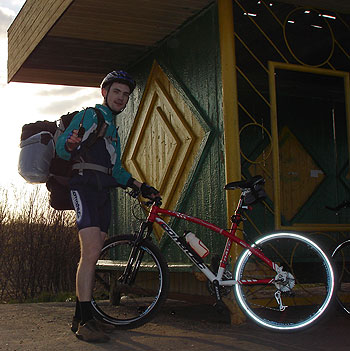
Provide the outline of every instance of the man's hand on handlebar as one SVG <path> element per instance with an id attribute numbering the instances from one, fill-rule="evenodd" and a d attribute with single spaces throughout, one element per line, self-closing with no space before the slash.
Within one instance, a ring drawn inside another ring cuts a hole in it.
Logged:
<path id="1" fill-rule="evenodd" d="M 147 199 L 153 200 L 157 197 L 160 197 L 159 191 L 153 187 L 148 185 L 149 184 L 143 183 L 142 183 L 140 187 L 141 195 L 145 198 L 149 198 Z"/>
<path id="2" fill-rule="evenodd" d="M 128 185 L 133 189 L 133 192 L 140 193 L 141 193 L 142 197 L 152 200 L 152 204 L 154 202 L 158 204 L 162 203 L 161 202 L 161 197 L 159 191 L 146 183 L 141 183 L 132 178 L 132 182 Z M 136 196 L 139 194 L 135 194 Z"/>

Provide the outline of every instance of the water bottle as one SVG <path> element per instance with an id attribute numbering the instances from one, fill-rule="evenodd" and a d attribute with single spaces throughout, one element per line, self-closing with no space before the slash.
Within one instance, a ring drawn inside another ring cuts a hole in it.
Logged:
<path id="1" fill-rule="evenodd" d="M 202 241 L 198 238 L 197 238 L 195 234 L 191 232 L 188 232 L 185 236 L 186 241 L 190 246 L 200 257 L 204 258 L 209 254 L 209 250 Z"/>

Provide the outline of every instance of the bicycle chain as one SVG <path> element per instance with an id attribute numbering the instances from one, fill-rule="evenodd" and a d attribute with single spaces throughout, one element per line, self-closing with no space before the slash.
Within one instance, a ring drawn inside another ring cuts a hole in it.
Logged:
<path id="1" fill-rule="evenodd" d="M 264 308 L 267 309 L 280 312 L 280 309 L 278 308 L 274 308 L 270 307 L 257 304 L 251 303 L 251 305 Z"/>
<path id="2" fill-rule="evenodd" d="M 264 308 L 269 309 L 275 311 L 281 312 L 280 308 L 275 308 L 261 305 L 253 303 L 251 303 L 251 305 Z M 283 291 L 279 290 L 276 291 L 280 291 L 282 296 L 283 294 L 285 295 L 289 293 L 284 293 Z M 293 296 L 292 294 L 289 296 Z M 289 306 L 284 306 L 287 307 Z"/>

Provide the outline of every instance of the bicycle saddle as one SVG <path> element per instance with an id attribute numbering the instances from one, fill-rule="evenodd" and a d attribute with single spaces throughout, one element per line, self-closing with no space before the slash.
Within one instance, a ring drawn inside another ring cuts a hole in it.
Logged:
<path id="1" fill-rule="evenodd" d="M 265 183 L 265 179 L 262 176 L 258 175 L 250 179 L 241 181 L 231 182 L 225 185 L 224 189 L 226 190 L 243 189 L 250 189 L 255 188 L 253 187 L 257 185 L 263 184 Z"/>

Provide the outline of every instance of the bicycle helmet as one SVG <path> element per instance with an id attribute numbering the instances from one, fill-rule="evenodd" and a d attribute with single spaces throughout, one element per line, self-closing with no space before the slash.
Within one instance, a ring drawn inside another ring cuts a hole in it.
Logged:
<path id="1" fill-rule="evenodd" d="M 107 74 L 107 75 L 103 80 L 101 84 L 101 88 L 104 88 L 114 82 L 117 82 L 128 85 L 130 89 L 130 93 L 132 93 L 136 86 L 136 83 L 134 79 L 130 77 L 128 73 L 122 70 L 117 70 L 119 71 L 113 71 Z"/>

